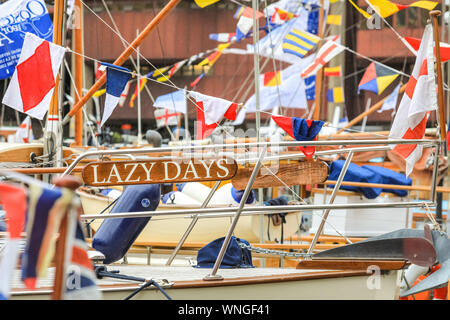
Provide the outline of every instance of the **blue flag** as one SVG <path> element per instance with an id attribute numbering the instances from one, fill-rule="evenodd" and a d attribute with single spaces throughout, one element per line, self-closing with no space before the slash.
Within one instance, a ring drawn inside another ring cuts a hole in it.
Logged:
<path id="1" fill-rule="evenodd" d="M 107 68 L 106 72 L 107 76 L 106 85 L 106 96 L 105 105 L 102 118 L 101 125 L 102 126 L 110 116 L 117 105 L 120 99 L 121 94 L 124 90 L 126 85 L 131 77 L 131 71 L 126 68 L 102 62 Z"/>
<path id="2" fill-rule="evenodd" d="M 0 79 L 5 79 L 12 76 L 20 56 L 26 32 L 31 33 L 40 38 L 51 42 L 53 37 L 53 26 L 44 1 L 40 0 L 10 0 L 0 5 Z"/>

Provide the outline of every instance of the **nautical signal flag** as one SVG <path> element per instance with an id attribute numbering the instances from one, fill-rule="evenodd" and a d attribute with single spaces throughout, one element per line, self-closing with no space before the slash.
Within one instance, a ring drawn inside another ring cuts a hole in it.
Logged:
<path id="1" fill-rule="evenodd" d="M 27 201 L 26 190 L 22 187 L 4 183 L 0 183 L 0 199 L 2 206 L 5 211 L 5 223 L 7 227 L 8 237 L 3 250 L 2 258 L 0 264 L 0 300 L 4 300 L 9 298 L 12 278 L 20 253 L 20 242 L 22 238 L 21 234 L 24 229 L 26 219 Z"/>
<path id="2" fill-rule="evenodd" d="M 432 25 L 428 24 L 425 29 L 414 67 L 396 114 L 390 131 L 389 138 L 396 139 L 423 139 L 425 134 L 426 124 L 430 112 L 437 109 L 437 90 L 434 72 L 433 40 Z M 393 151 L 406 160 L 406 176 L 409 176 L 413 170 L 415 163 L 422 157 L 422 146 L 415 144 L 407 145 L 403 144 L 394 146 Z"/>
<path id="3" fill-rule="evenodd" d="M 30 33 L 26 33 L 22 49 L 19 60 L 3 99 L 2 103 L 12 108 L 25 113 L 32 117 L 42 120 L 49 109 L 55 86 L 55 81 L 58 71 L 63 59 L 66 49 L 42 39 Z"/>
<path id="4" fill-rule="evenodd" d="M 143 77 L 139 79 L 138 83 L 136 83 L 135 91 L 130 99 L 129 103 L 129 107 L 133 108 L 134 106 L 134 101 L 137 97 L 139 93 L 140 92 L 142 91 L 146 84 L 147 80 L 147 78 Z"/>
<path id="5" fill-rule="evenodd" d="M 450 60 L 450 44 L 442 42 L 440 42 L 440 53 L 441 61 L 442 63 L 447 61 Z M 409 37 L 404 37 L 404 38 L 411 46 L 414 50 L 418 51 L 420 46 L 421 40 L 421 39 Z M 434 50 L 434 54 L 436 52 L 435 48 Z"/>
<path id="6" fill-rule="evenodd" d="M 341 66 L 338 66 L 334 67 L 325 67 L 324 70 L 324 76 L 333 77 L 337 77 L 342 76 Z"/>
<path id="7" fill-rule="evenodd" d="M 202 101 L 196 102 L 197 119 L 195 125 L 195 134 L 196 140 L 201 140 L 205 139 L 210 136 L 215 129 L 218 125 L 217 123 L 213 123 L 209 125 L 206 124 L 205 121 L 204 107 Z"/>
<path id="8" fill-rule="evenodd" d="M 358 86 L 358 93 L 363 90 L 371 91 L 379 95 L 400 75 L 392 70 L 387 68 L 380 64 L 373 62 L 368 66 Z"/>
<path id="9" fill-rule="evenodd" d="M 328 102 L 337 103 L 345 102 L 344 101 L 344 95 L 343 88 L 341 87 L 336 87 L 328 90 L 327 94 L 327 98 Z"/>
<path id="10" fill-rule="evenodd" d="M 224 117 L 230 120 L 235 120 L 237 112 L 237 103 L 234 103 L 227 100 L 202 94 L 194 91 L 190 91 L 190 95 L 197 101 L 197 105 L 200 101 L 203 107 L 204 119 L 206 125 L 216 124 Z M 199 107 L 197 106 L 197 110 Z"/>
<path id="11" fill-rule="evenodd" d="M 102 127 L 108 118 L 109 118 L 119 102 L 122 94 L 127 84 L 131 77 L 131 71 L 127 68 L 110 64 L 103 63 L 106 67 L 106 72 L 107 76 L 106 83 L 106 94 L 105 105 L 101 122 L 100 127 Z"/>
<path id="12" fill-rule="evenodd" d="M 206 7 L 215 3 L 221 0 L 194 0 L 197 5 L 202 8 Z"/>
<path id="13" fill-rule="evenodd" d="M 189 60 L 185 59 L 176 63 L 172 66 L 169 66 L 157 69 L 150 72 L 146 75 L 147 78 L 155 80 L 159 82 L 164 82 L 169 80 L 177 71 L 181 69 L 181 67 Z"/>
<path id="14" fill-rule="evenodd" d="M 194 81 L 190 83 L 190 87 L 194 88 L 195 87 L 197 86 L 201 79 L 203 79 L 203 78 L 205 75 L 205 73 L 203 73 L 197 77 Z"/>
<path id="15" fill-rule="evenodd" d="M 235 41 L 236 39 L 236 34 L 235 32 L 233 33 L 213 33 L 209 34 L 209 38 L 212 40 L 220 42 L 228 42 Z"/>
<path id="16" fill-rule="evenodd" d="M 334 36 L 327 40 L 323 45 L 318 51 L 316 55 L 315 60 L 302 71 L 301 76 L 303 79 L 309 76 L 314 75 L 327 63 L 333 58 L 340 53 L 346 48 L 339 44 L 340 38 L 339 36 Z"/>
<path id="17" fill-rule="evenodd" d="M 279 8 L 275 8 L 275 12 L 273 14 L 270 19 L 270 22 L 274 24 L 281 24 L 294 18 L 298 17 L 298 15 L 289 12 Z"/>
<path id="18" fill-rule="evenodd" d="M 439 2 L 437 2 L 422 0 L 416 1 L 408 5 L 398 4 L 392 2 L 387 0 L 366 0 L 382 18 L 388 17 L 396 13 L 401 10 L 411 7 L 416 7 L 421 8 L 427 10 L 433 10 Z M 371 15 L 357 6 L 356 3 L 351 0 L 349 0 L 351 3 L 364 17 L 369 18 L 371 17 Z"/>
<path id="19" fill-rule="evenodd" d="M 280 86 L 281 84 L 282 79 L 281 76 L 281 70 L 277 71 L 267 72 L 263 74 L 263 86 L 268 87 Z"/>
<path id="20" fill-rule="evenodd" d="M 119 103 L 119 107 L 123 107 L 125 103 L 126 99 L 127 98 L 130 87 L 131 82 L 129 80 L 126 85 L 124 90 L 123 91 L 120 96 Z"/>
<path id="21" fill-rule="evenodd" d="M 278 116 L 273 115 L 272 118 L 287 134 L 297 141 L 311 141 L 315 139 L 317 135 L 320 131 L 323 126 L 324 122 L 323 121 L 309 120 L 301 118 L 296 117 L 292 117 Z M 315 147 L 313 146 L 300 147 L 306 158 L 310 158 L 314 155 L 315 151 Z"/>
<path id="22" fill-rule="evenodd" d="M 17 130 L 14 136 L 14 142 L 19 143 L 28 143 L 34 139 L 32 131 L 31 123 L 31 119 L 28 115 L 21 124 Z"/>
<path id="23" fill-rule="evenodd" d="M 326 24 L 333 25 L 335 25 L 340 26 L 341 24 L 342 16 L 340 15 L 328 15 L 326 20 Z"/>
<path id="24" fill-rule="evenodd" d="M 400 87 L 400 84 L 398 84 L 391 94 L 388 97 L 383 104 L 380 110 L 377 111 L 380 113 L 384 111 L 391 110 L 395 111 L 395 108 L 397 104 Z"/>
<path id="25" fill-rule="evenodd" d="M 220 44 L 217 48 L 217 50 L 212 53 L 198 64 L 198 66 L 209 65 L 210 67 L 214 65 L 221 55 L 223 50 L 229 47 L 231 43 L 227 43 L 223 44 Z"/>
<path id="26" fill-rule="evenodd" d="M 305 88 L 306 99 L 309 101 L 314 101 L 315 99 L 315 90 L 316 76 L 314 75 L 311 76 L 306 78 L 304 78 Z"/>
<path id="27" fill-rule="evenodd" d="M 236 42 L 239 42 L 243 37 L 244 39 L 251 30 L 253 26 L 253 14 L 254 10 L 250 7 L 245 6 L 244 8 L 238 8 L 237 12 L 236 12 L 234 17 L 238 17 L 239 19 L 237 24 L 236 33 Z M 263 18 L 264 14 L 258 11 L 256 11 L 255 15 L 257 20 L 258 19 Z"/>
<path id="28" fill-rule="evenodd" d="M 320 40 L 320 37 L 314 35 L 305 31 L 298 30 L 294 28 L 285 36 L 282 46 L 283 52 L 293 54 L 301 58 L 303 58 L 309 51 L 315 47 Z"/>
<path id="29" fill-rule="evenodd" d="M 158 96 L 153 105 L 156 108 L 162 108 L 167 109 L 185 114 L 187 113 L 186 90 L 182 89 L 165 95 Z"/>

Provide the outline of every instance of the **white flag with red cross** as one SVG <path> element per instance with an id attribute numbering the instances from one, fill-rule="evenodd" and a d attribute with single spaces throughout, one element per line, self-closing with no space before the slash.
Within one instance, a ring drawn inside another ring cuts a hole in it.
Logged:
<path id="1" fill-rule="evenodd" d="M 66 49 L 42 39 L 30 33 L 26 33 L 20 57 L 14 73 L 2 101 L 6 105 L 19 111 L 27 114 L 32 117 L 42 120 L 49 109 L 55 86 L 55 81 L 58 71 L 63 59 Z"/>
<path id="2" fill-rule="evenodd" d="M 155 109 L 154 112 L 157 128 L 160 128 L 166 126 L 174 125 L 178 125 L 179 120 L 182 113 L 173 111 L 174 110 L 166 109 Z"/>
<path id="3" fill-rule="evenodd" d="M 435 81 L 434 66 L 433 43 L 433 35 L 431 25 L 427 25 L 425 29 L 412 73 L 401 101 L 391 129 L 389 137 L 393 139 L 422 139 L 425 134 L 426 125 L 430 112 L 437 109 L 437 89 Z M 403 157 L 406 161 L 406 175 L 409 176 L 413 169 L 415 164 L 422 156 L 422 146 L 417 144 L 405 145 L 403 144 L 394 146 L 393 151 Z"/>

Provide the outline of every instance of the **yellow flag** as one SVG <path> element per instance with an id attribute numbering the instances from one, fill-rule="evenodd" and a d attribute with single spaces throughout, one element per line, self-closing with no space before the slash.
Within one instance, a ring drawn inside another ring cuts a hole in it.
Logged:
<path id="1" fill-rule="evenodd" d="M 102 89 L 97 91 L 92 95 L 95 97 L 99 97 L 104 94 L 106 93 L 106 89 Z"/>
<path id="2" fill-rule="evenodd" d="M 221 0 L 195 0 L 195 2 L 199 7 L 203 8 L 215 3 Z"/>
<path id="3" fill-rule="evenodd" d="M 409 7 L 416 7 L 421 8 L 427 10 L 433 10 L 437 6 L 438 2 L 431 1 L 425 0 L 416 1 L 408 5 L 402 5 L 396 4 L 388 0 L 367 0 L 376 12 L 383 18 L 388 17 L 396 13 L 401 10 L 405 9 Z M 360 8 L 351 0 L 348 1 L 367 19 L 371 17 L 371 15 Z"/>
<path id="4" fill-rule="evenodd" d="M 327 18 L 326 23 L 332 25 L 341 25 L 341 21 L 342 19 L 341 15 L 328 15 Z"/>
<path id="5" fill-rule="evenodd" d="M 367 12 L 358 7 L 352 0 L 347 0 L 365 17 L 367 19 L 368 19 L 372 16 Z"/>

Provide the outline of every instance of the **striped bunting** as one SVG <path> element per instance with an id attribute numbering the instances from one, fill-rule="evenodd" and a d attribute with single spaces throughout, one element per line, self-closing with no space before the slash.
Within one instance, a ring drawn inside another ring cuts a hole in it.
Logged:
<path id="1" fill-rule="evenodd" d="M 285 53 L 289 53 L 297 56 L 303 58 L 308 52 L 310 50 L 314 48 L 320 40 L 320 38 L 314 35 L 307 32 L 295 29 L 292 29 L 286 36 L 283 42 L 282 48 Z"/>

